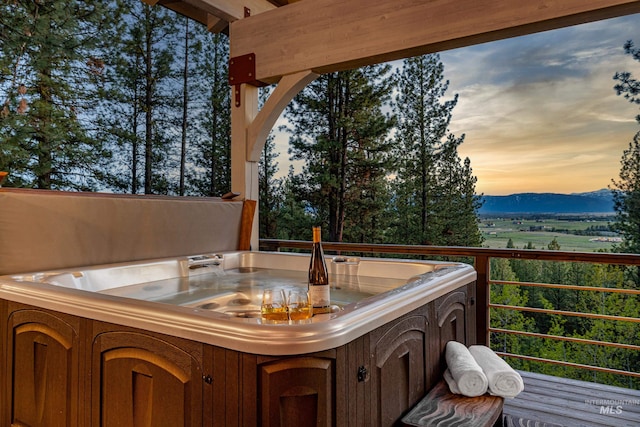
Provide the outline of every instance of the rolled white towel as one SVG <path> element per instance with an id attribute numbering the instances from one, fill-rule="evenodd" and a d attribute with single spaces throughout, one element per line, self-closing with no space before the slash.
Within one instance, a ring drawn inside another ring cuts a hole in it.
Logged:
<path id="1" fill-rule="evenodd" d="M 456 383 L 456 382 L 453 378 L 448 368 L 444 372 L 444 378 L 448 385 L 451 392 L 455 394 L 462 394 Z"/>
<path id="2" fill-rule="evenodd" d="M 480 345 L 474 345 L 469 347 L 470 352 L 478 364 L 480 365 L 488 380 L 488 386 L 490 394 L 507 398 L 512 398 L 518 395 L 524 388 L 524 384 L 520 375 L 512 368 L 507 363 L 488 347 Z"/>
<path id="3" fill-rule="evenodd" d="M 488 381 L 486 376 L 465 345 L 454 341 L 449 341 L 446 346 L 445 356 L 449 375 L 445 372 L 445 377 L 450 389 L 454 393 L 470 397 L 474 397 L 482 395 L 486 393 L 488 386 Z M 450 376 L 449 380 L 446 379 Z"/>

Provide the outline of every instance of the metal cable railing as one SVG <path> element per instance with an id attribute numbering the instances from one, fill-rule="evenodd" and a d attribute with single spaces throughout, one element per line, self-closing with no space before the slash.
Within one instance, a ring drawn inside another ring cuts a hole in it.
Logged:
<path id="1" fill-rule="evenodd" d="M 596 313 L 591 313 L 513 305 L 497 304 L 489 302 L 489 309 L 499 309 L 556 316 L 603 320 L 609 322 L 619 322 L 640 323 L 640 318 L 634 317 Z M 640 351 L 639 345 L 563 336 L 508 329 L 503 328 L 489 327 L 489 334 L 499 334 L 514 335 L 552 341 L 573 343 L 581 346 L 592 345 L 632 351 Z M 533 287 L 546 289 L 569 290 L 593 293 L 597 292 L 624 295 L 640 296 L 640 289 L 614 288 L 590 286 L 506 281 L 498 280 L 489 280 L 487 285 Z M 540 363 L 545 363 L 574 368 L 640 378 L 640 372 L 629 371 L 577 363 L 569 361 L 562 361 L 549 358 L 530 356 L 502 351 L 497 353 L 503 356 Z"/>

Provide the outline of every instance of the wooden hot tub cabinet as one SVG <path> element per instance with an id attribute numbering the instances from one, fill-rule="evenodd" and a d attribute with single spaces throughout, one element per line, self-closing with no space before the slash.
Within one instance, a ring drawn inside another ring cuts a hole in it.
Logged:
<path id="1" fill-rule="evenodd" d="M 1 406 L 1 425 L 42 426 L 277 426 L 389 426 L 394 424 L 440 380 L 444 367 L 444 348 L 447 341 L 455 340 L 468 344 L 474 343 L 475 283 L 470 283 L 452 291 L 344 345 L 321 352 L 283 356 L 269 356 L 231 350 L 208 344 L 49 310 L 13 301 L 0 300 L 1 339 L 0 344 Z"/>

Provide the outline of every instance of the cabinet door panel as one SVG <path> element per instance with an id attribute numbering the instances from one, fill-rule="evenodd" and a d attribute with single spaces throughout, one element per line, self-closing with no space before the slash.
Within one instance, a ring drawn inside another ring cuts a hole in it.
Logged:
<path id="1" fill-rule="evenodd" d="M 434 303 L 435 310 L 434 311 L 435 318 L 433 322 L 432 334 L 433 338 L 431 343 L 433 353 L 434 363 L 433 370 L 430 374 L 432 380 L 436 382 L 430 382 L 429 387 L 433 386 L 438 381 L 442 378 L 442 374 L 446 369 L 446 362 L 445 355 L 447 342 L 452 341 L 456 341 L 468 345 L 473 344 L 468 341 L 468 326 L 470 321 L 466 318 L 467 314 L 467 294 L 466 289 L 453 292 L 437 299 Z"/>
<path id="2" fill-rule="evenodd" d="M 78 425 L 79 370 L 80 366 L 77 325 L 70 324 L 57 315 L 39 310 L 26 309 L 13 312 L 8 319 L 8 344 L 7 348 L 8 368 L 8 396 L 10 400 L 10 421 L 12 425 L 29 426 L 71 426 Z"/>
<path id="3" fill-rule="evenodd" d="M 333 401 L 333 361 L 328 359 L 308 357 L 285 359 L 266 364 L 260 366 L 262 426 L 267 427 L 304 427 L 329 426 L 333 425 L 332 415 Z"/>
<path id="4" fill-rule="evenodd" d="M 378 402 L 375 425 L 384 426 L 391 426 L 425 394 L 427 353 L 426 348 L 426 335 L 428 327 L 427 316 L 415 315 L 404 318 L 385 331 L 383 335 L 372 344 L 373 365 L 375 370 L 372 374 L 372 397 L 374 402 Z"/>
<path id="5" fill-rule="evenodd" d="M 92 386 L 93 425 L 124 427 L 161 426 L 200 426 L 202 422 L 202 378 L 200 362 L 191 355 L 173 344 L 145 334 L 119 331 L 102 333 L 94 340 L 92 364 L 93 379 Z"/>
<path id="6" fill-rule="evenodd" d="M 436 306 L 437 314 L 437 323 L 440 333 L 440 350 L 444 351 L 447 342 L 452 340 L 467 344 L 466 343 L 466 293 L 459 291 L 450 294 L 437 300 Z"/>

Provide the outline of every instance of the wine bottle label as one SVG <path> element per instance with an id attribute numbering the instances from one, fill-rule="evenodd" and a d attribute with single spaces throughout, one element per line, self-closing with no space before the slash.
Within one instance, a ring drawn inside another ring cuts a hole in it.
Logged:
<path id="1" fill-rule="evenodd" d="M 313 285 L 309 287 L 310 299 L 313 307 L 326 307 L 330 305 L 330 290 L 328 285 Z"/>

